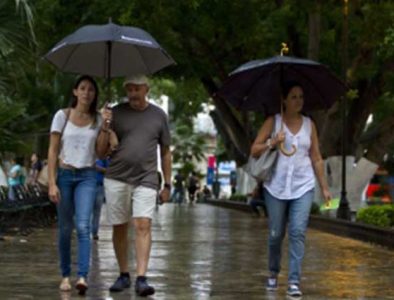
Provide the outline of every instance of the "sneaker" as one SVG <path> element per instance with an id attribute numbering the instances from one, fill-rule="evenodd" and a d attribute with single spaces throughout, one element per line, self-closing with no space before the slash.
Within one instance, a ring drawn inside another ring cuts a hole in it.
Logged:
<path id="1" fill-rule="evenodd" d="M 145 276 L 138 276 L 136 280 L 135 287 L 135 291 L 139 296 L 144 297 L 151 295 L 152 295 L 155 293 L 155 289 L 151 286 L 148 284 L 147 279 Z"/>
<path id="2" fill-rule="evenodd" d="M 76 283 L 76 285 L 75 287 L 78 291 L 79 295 L 85 295 L 86 291 L 88 288 L 88 286 L 84 277 L 80 277 Z"/>
<path id="3" fill-rule="evenodd" d="M 278 282 L 277 277 L 271 276 L 267 279 L 266 290 L 269 291 L 276 291 L 278 288 Z"/>
<path id="4" fill-rule="evenodd" d="M 302 295 L 302 293 L 298 285 L 296 284 L 289 284 L 287 291 L 287 295 L 291 296 L 292 297 L 301 297 Z"/>
<path id="5" fill-rule="evenodd" d="M 126 288 L 129 288 L 131 285 L 130 278 L 125 276 L 119 276 L 115 282 L 110 288 L 109 290 L 112 292 L 118 292 L 122 291 Z"/>
<path id="6" fill-rule="evenodd" d="M 65 292 L 67 292 L 71 290 L 71 286 L 69 277 L 64 277 L 61 282 L 59 287 L 60 291 Z"/>

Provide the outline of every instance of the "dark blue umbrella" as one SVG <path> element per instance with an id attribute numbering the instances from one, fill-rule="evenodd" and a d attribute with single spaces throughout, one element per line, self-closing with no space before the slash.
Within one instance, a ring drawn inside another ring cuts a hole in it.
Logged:
<path id="1" fill-rule="evenodd" d="M 143 30 L 136 27 L 122 26 L 109 22 L 108 24 L 102 25 L 89 25 L 82 27 L 59 42 L 45 55 L 46 59 L 63 71 L 80 74 L 85 74 L 110 79 L 115 77 L 152 74 L 167 66 L 176 63 L 150 34 Z"/>
<path id="2" fill-rule="evenodd" d="M 347 89 L 345 84 L 339 79 L 325 66 L 312 60 L 302 59 L 286 56 L 277 56 L 264 60 L 257 60 L 251 61 L 242 65 L 230 73 L 229 77 L 219 90 L 218 95 L 231 103 L 238 109 L 243 110 L 262 111 L 269 114 L 279 113 L 281 108 L 281 83 L 291 80 L 296 80 L 301 84 L 304 90 L 304 110 L 307 111 L 330 108 L 334 102 L 344 95 Z"/>

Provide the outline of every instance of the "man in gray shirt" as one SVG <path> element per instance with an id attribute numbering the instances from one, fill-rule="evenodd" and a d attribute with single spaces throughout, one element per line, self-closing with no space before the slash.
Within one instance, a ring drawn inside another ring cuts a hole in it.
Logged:
<path id="1" fill-rule="evenodd" d="M 98 137 L 97 146 L 97 154 L 104 158 L 109 148 L 109 132 L 110 126 L 118 137 L 119 143 L 112 156 L 104 181 L 105 192 L 107 204 L 107 214 L 108 220 L 113 226 L 113 244 L 120 271 L 120 275 L 110 288 L 111 292 L 118 292 L 131 286 L 128 265 L 128 223 L 132 214 L 134 227 L 136 232 L 135 244 L 137 261 L 135 291 L 140 296 L 154 295 L 155 289 L 147 283 L 146 273 L 149 259 L 151 244 L 151 220 L 153 216 L 157 195 L 158 186 L 157 165 L 157 146 L 160 146 L 164 186 L 159 195 L 162 202 L 167 202 L 170 196 L 171 184 L 171 167 L 170 136 L 167 117 L 163 110 L 147 101 L 146 97 L 149 91 L 148 81 L 144 75 L 125 79 L 124 85 L 129 102 L 115 106 L 112 111 L 105 108 L 102 113 L 104 121 Z"/>

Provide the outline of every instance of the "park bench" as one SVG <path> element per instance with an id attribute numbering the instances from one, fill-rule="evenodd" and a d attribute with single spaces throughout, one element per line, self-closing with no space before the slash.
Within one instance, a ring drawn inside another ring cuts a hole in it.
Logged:
<path id="1" fill-rule="evenodd" d="M 46 194 L 40 188 L 36 183 L 31 185 L 11 187 L 9 188 L 13 188 L 16 196 L 16 200 L 12 201 L 8 199 L 8 187 L 0 186 L 0 233 L 4 233 L 12 229 L 17 231 L 19 233 L 25 235 L 31 233 L 33 228 L 49 226 L 53 222 L 56 215 L 54 206 L 49 200 Z"/>

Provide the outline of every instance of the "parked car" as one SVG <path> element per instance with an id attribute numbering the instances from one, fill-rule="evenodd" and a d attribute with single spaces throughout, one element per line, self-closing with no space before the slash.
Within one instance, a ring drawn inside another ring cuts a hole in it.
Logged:
<path id="1" fill-rule="evenodd" d="M 387 204 L 392 203 L 394 192 L 394 184 L 393 177 L 389 175 L 387 171 L 379 169 L 375 174 L 367 187 L 366 192 L 366 199 L 368 205 L 379 204 Z"/>

